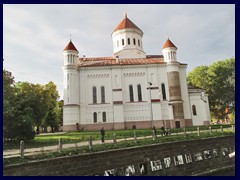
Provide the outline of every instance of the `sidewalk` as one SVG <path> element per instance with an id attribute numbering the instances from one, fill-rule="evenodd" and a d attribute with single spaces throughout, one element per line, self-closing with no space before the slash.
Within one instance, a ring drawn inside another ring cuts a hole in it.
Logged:
<path id="1" fill-rule="evenodd" d="M 29 156 L 31 155 L 44 153 L 48 152 L 57 151 L 58 149 L 58 145 L 56 142 L 56 145 L 50 146 L 41 147 L 37 148 L 33 148 L 25 149 L 24 152 L 24 156 Z M 20 157 L 20 149 L 13 149 L 9 150 L 4 150 L 3 153 L 3 158 Z M 63 144 L 62 147 L 62 149 L 73 148 L 75 147 L 88 146 L 89 144 L 88 140 L 83 142 L 67 144 Z M 92 145 L 102 144 L 101 140 L 94 140 L 96 141 L 92 141 Z M 108 144 L 113 143 L 113 139 L 109 139 L 111 140 L 105 140 L 105 144 Z M 144 137 L 137 137 L 137 139 L 152 138 L 154 138 L 151 136 L 148 136 Z M 180 133 L 171 133 L 171 135 L 175 135 L 176 134 L 180 135 L 181 134 L 185 134 L 182 132 Z M 193 131 L 191 132 L 186 132 L 186 134 L 197 133 L 197 131 Z M 117 142 L 120 142 L 125 140 L 125 139 L 116 139 Z M 209 131 L 210 130 L 202 130 L 201 133 L 205 133 Z M 134 137 L 130 138 L 126 138 L 127 141 L 128 140 L 134 140 Z M 158 134 L 158 137 L 162 135 Z M 58 133 L 61 134 L 62 132 Z"/>
<path id="2" fill-rule="evenodd" d="M 58 144 L 52 146 L 48 146 L 37 148 L 33 148 L 25 149 L 24 152 L 24 156 L 29 156 L 31 155 L 44 153 L 53 151 L 57 151 L 58 149 Z M 18 149 L 13 149 L 11 150 L 4 150 L 3 153 L 3 158 L 20 157 L 20 150 Z M 83 142 L 68 144 L 64 144 L 62 145 L 62 149 L 73 148 L 75 147 L 88 146 L 89 144 L 88 140 Z M 96 141 L 92 141 L 92 145 L 102 144 L 101 140 L 94 140 Z M 137 137 L 137 139 L 152 138 L 152 136 L 148 136 L 146 137 Z M 113 142 L 112 138 L 111 140 L 105 140 L 104 144 L 105 143 L 113 143 Z M 125 140 L 125 139 L 116 139 L 117 142 L 120 142 Z M 134 138 L 126 138 L 127 141 L 128 140 L 134 140 Z"/>

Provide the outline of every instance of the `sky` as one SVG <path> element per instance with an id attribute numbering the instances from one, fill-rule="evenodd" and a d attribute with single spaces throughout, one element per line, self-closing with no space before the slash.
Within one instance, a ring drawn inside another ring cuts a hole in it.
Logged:
<path id="1" fill-rule="evenodd" d="M 126 12 L 128 18 L 138 26 L 144 33 L 142 41 L 144 50 L 147 55 L 162 55 L 162 48 L 168 37 L 178 47 L 177 58 L 179 62 L 188 64 L 187 72 L 192 71 L 195 67 L 203 65 L 210 65 L 217 61 L 235 57 L 235 4 L 200 4 L 196 5 L 182 4 L 108 4 L 76 4 L 68 5 L 64 4 L 60 5 L 54 4 L 39 5 L 33 4 L 29 5 L 25 4 L 13 5 L 15 4 L 3 4 L 3 68 L 11 72 L 14 77 L 16 82 L 21 81 L 37 84 L 46 84 L 52 80 L 57 86 L 61 100 L 63 97 L 63 50 L 68 43 L 71 37 L 72 41 L 79 52 L 79 57 L 85 56 L 90 57 L 113 56 L 113 48 L 111 34 L 118 25 L 123 19 Z"/>

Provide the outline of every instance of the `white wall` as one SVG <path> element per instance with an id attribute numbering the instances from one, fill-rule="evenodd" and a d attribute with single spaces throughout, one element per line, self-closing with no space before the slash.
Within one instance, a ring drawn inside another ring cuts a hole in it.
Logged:
<path id="1" fill-rule="evenodd" d="M 193 123 L 194 126 L 199 125 L 203 125 L 203 121 L 209 120 L 210 122 L 210 116 L 209 105 L 207 96 L 204 98 L 207 100 L 206 102 L 202 101 L 200 97 L 201 93 L 192 93 L 191 92 L 190 97 L 191 112 Z M 196 111 L 197 115 L 193 115 L 192 108 L 193 105 L 197 106 L 196 107 Z"/>

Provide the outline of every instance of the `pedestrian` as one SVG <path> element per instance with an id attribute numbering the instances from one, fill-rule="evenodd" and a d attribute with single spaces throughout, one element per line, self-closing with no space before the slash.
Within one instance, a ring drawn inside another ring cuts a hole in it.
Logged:
<path id="1" fill-rule="evenodd" d="M 157 137 L 157 134 L 155 126 L 153 126 L 154 137 Z"/>
<path id="2" fill-rule="evenodd" d="M 105 131 L 103 126 L 101 130 L 100 129 L 101 134 L 101 138 L 103 144 L 104 143 L 104 139 Z"/>
<path id="3" fill-rule="evenodd" d="M 40 133 L 39 128 L 37 126 L 36 133 L 38 136 Z"/>
<path id="4" fill-rule="evenodd" d="M 161 129 L 162 131 L 162 135 L 165 135 L 165 129 L 163 125 L 162 125 Z"/>

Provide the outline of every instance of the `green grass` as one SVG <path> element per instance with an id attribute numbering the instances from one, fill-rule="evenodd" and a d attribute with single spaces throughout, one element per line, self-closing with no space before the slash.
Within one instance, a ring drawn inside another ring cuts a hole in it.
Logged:
<path id="1" fill-rule="evenodd" d="M 63 149 L 64 150 L 61 152 L 56 152 L 58 151 L 39 154 L 38 155 L 26 156 L 22 160 L 20 157 L 6 158 L 3 159 L 4 165 L 14 164 L 24 162 L 43 159 L 48 159 L 56 157 L 66 156 L 70 156 L 79 154 L 90 153 L 109 150 L 115 149 L 119 149 L 129 147 L 137 147 L 153 144 L 157 144 L 167 142 L 171 142 L 182 141 L 198 139 L 214 137 L 234 135 L 234 133 L 230 132 L 223 132 L 225 133 L 217 132 L 213 132 L 211 136 L 209 133 L 202 133 L 199 137 L 196 133 L 190 134 L 186 136 L 181 135 L 163 136 L 165 137 L 158 136 L 155 140 L 154 142 L 152 138 L 150 138 L 138 139 L 136 143 L 134 140 L 128 141 L 130 140 L 118 142 L 115 144 L 112 143 L 106 144 L 93 145 L 91 151 L 90 151 L 88 146 L 77 147 L 73 148 Z"/>
<path id="2" fill-rule="evenodd" d="M 37 148 L 46 146 L 50 146 L 57 145 L 58 143 L 58 139 L 62 137 L 62 140 L 63 144 L 76 143 L 80 142 L 87 141 L 92 137 L 92 140 L 100 140 L 101 138 L 100 131 L 76 131 L 74 132 L 67 132 L 63 134 L 58 134 L 50 133 L 46 135 L 42 135 L 36 136 L 33 140 L 29 142 L 25 142 L 25 148 Z M 137 137 L 152 136 L 152 130 L 150 129 L 145 129 L 141 130 L 137 129 L 138 130 L 106 130 L 105 133 L 105 138 L 106 140 L 113 139 L 113 133 L 117 134 L 116 135 L 116 138 L 119 139 L 129 138 L 134 136 L 134 132 L 136 132 Z M 13 149 L 19 149 L 19 142 L 4 142 L 4 150 Z M 171 129 L 171 133 L 183 133 L 185 129 L 181 128 L 174 128 L 176 129 Z M 224 131 L 232 131 L 231 126 L 232 125 L 223 125 Z M 213 133 L 217 128 L 220 132 L 220 125 L 211 125 Z M 189 127 L 191 128 L 186 128 L 186 131 L 190 132 L 195 131 L 197 131 L 197 127 Z M 200 131 L 205 130 L 209 130 L 209 126 L 199 126 Z M 157 133 L 159 135 L 161 134 L 161 130 L 159 129 L 158 128 Z"/>

